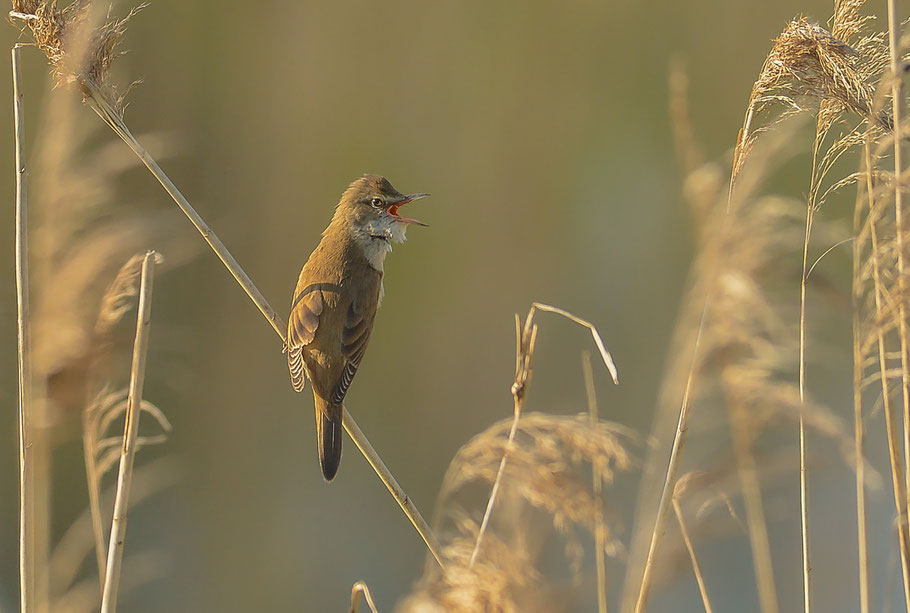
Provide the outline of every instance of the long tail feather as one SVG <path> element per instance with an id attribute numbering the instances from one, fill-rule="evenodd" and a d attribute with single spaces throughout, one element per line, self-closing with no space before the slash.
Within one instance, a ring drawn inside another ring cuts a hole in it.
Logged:
<path id="1" fill-rule="evenodd" d="M 333 480 L 339 468 L 342 452 L 342 406 L 329 404 L 317 397 L 316 402 L 316 427 L 317 445 L 319 460 L 325 480 L 329 482 Z"/>

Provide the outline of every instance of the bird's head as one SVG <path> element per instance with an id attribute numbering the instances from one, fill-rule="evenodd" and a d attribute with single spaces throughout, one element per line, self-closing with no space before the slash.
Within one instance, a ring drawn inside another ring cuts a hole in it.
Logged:
<path id="1" fill-rule="evenodd" d="M 402 242 L 406 239 L 405 232 L 408 225 L 427 225 L 415 219 L 399 214 L 399 207 L 430 195 L 425 193 L 403 194 L 396 190 L 386 178 L 376 175 L 366 175 L 351 183 L 342 196 L 335 214 L 335 220 L 347 226 L 359 242 L 369 243 L 377 240 L 388 246 L 392 242 Z"/>

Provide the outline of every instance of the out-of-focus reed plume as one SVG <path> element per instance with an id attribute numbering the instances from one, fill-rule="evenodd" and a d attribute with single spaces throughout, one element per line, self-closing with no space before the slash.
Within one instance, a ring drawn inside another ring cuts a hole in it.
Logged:
<path id="1" fill-rule="evenodd" d="M 608 488 L 617 472 L 630 469 L 633 460 L 626 448 L 634 438 L 625 428 L 599 420 L 592 426 L 590 415 L 559 416 L 532 412 L 521 416 L 511 447 L 508 442 L 512 419 L 501 420 L 461 447 L 447 470 L 440 493 L 435 524 L 442 534 L 445 569 L 429 564 L 413 593 L 399 607 L 399 611 L 557 611 L 554 596 L 569 597 L 556 580 L 545 577 L 535 565 L 546 534 L 553 530 L 565 540 L 565 554 L 576 586 L 581 579 L 584 547 L 579 528 L 594 540 L 597 516 L 604 515 L 603 500 L 595 496 L 588 471 L 597 466 L 604 489 Z M 479 532 L 479 521 L 463 509 L 463 499 L 472 485 L 494 483 L 507 447 L 510 455 L 502 480 L 501 499 L 474 564 L 470 562 Z M 608 555 L 619 555 L 623 549 L 608 521 L 604 546 Z"/>
<path id="2" fill-rule="evenodd" d="M 766 610 L 774 610 L 776 601 L 761 493 L 762 466 L 757 465 L 755 448 L 774 444 L 773 427 L 793 424 L 803 415 L 808 425 L 838 444 L 846 461 L 853 465 L 852 440 L 845 425 L 829 411 L 811 400 L 802 404 L 794 377 L 796 354 L 796 304 L 789 298 L 787 281 L 798 277 L 798 257 L 803 240 L 802 203 L 794 199 L 761 193 L 768 175 L 792 153 L 791 136 L 801 128 L 793 121 L 782 124 L 758 143 L 741 172 L 731 201 L 718 178 L 722 175 L 714 164 L 692 163 L 685 185 L 695 220 L 698 252 L 671 351 L 670 369 L 662 385 L 657 423 L 666 425 L 677 410 L 683 388 L 688 390 L 688 401 L 696 412 L 684 426 L 697 434 L 726 421 L 730 425 L 744 512 Z M 641 524 L 634 540 L 624 597 L 642 602 L 639 579 L 643 570 L 656 565 L 667 554 L 646 556 L 654 525 Z M 639 517 L 652 517 L 657 504 L 646 483 L 641 494 Z M 660 478 L 667 459 L 658 452 L 650 456 L 645 478 Z M 829 243 L 839 234 L 833 226 L 822 225 L 816 235 Z M 667 450 L 667 432 L 654 431 L 653 436 L 664 442 L 653 448 Z M 705 308 L 705 296 L 711 296 L 710 306 Z"/>
<path id="3" fill-rule="evenodd" d="M 124 348 L 124 337 L 118 334 L 107 288 L 118 276 L 121 265 L 139 250 L 155 247 L 175 253 L 172 261 L 179 263 L 188 256 L 186 236 L 179 233 L 176 216 L 170 212 L 136 213 L 123 205 L 115 215 L 115 202 L 119 197 L 113 186 L 118 176 L 133 164 L 126 158 L 113 156 L 109 149 L 96 153 L 86 151 L 82 138 L 73 137 L 70 120 L 78 122 L 77 117 L 49 115 L 42 155 L 38 158 L 34 194 L 36 226 L 33 257 L 35 271 L 34 346 L 35 370 L 47 380 L 47 396 L 51 402 L 48 425 L 66 423 L 98 393 L 97 382 L 110 374 L 111 357 Z M 68 104 L 66 100 L 55 100 L 51 107 Z"/>
<path id="4" fill-rule="evenodd" d="M 50 560 L 50 584 L 55 587 L 51 610 L 57 613 L 90 613 L 99 611 L 101 601 L 98 577 L 84 575 L 85 562 L 96 550 L 93 526 L 95 520 L 93 510 L 88 507 L 67 529 L 54 548 Z M 151 497 L 171 487 L 177 482 L 178 468 L 173 460 L 163 457 L 144 463 L 135 469 L 130 500 L 131 507 L 143 504 Z M 125 570 L 121 590 L 125 591 L 145 585 L 166 575 L 168 571 L 169 554 L 156 550 L 148 550 L 129 555 L 124 564 Z M 102 509 L 113 509 L 115 483 L 101 493 L 99 504 Z"/>
<path id="5" fill-rule="evenodd" d="M 13 1 L 12 19 L 32 33 L 37 47 L 47 55 L 56 84 L 65 87 L 48 93 L 33 165 L 31 249 L 33 307 L 32 312 L 32 357 L 36 394 L 33 421 L 36 427 L 35 449 L 40 452 L 40 526 L 48 526 L 52 510 L 50 459 L 61 439 L 71 438 L 81 415 L 88 481 L 92 540 L 101 573 L 106 552 L 104 518 L 111 513 L 101 509 L 102 479 L 115 462 L 121 439 L 106 434 L 126 408 L 123 393 L 112 392 L 125 384 L 127 343 L 120 321 L 136 293 L 137 262 L 130 256 L 154 247 L 168 254 L 170 265 L 183 263 L 191 252 L 172 212 L 138 212 L 125 203 L 117 184 L 125 172 L 138 166 L 137 160 L 125 154 L 120 144 L 92 145 L 93 127 L 78 109 L 78 101 L 62 89 L 75 85 L 84 96 L 99 91 L 111 107 L 122 113 L 123 101 L 109 77 L 112 62 L 120 55 L 116 47 L 128 19 L 114 20 L 90 1 L 78 0 L 61 9 L 55 1 Z M 44 571 L 50 583 L 40 588 L 54 606 L 78 602 L 85 587 L 70 576 L 63 580 L 52 569 Z M 170 427 L 165 417 L 150 403 L 143 403 L 142 409 L 154 416 L 164 430 Z M 43 529 L 47 561 L 41 563 L 46 570 L 57 555 Z M 141 436 L 138 445 L 160 441 L 160 435 Z M 159 137 L 151 137 L 155 147 L 167 152 L 167 143 Z M 126 585 L 140 583 L 148 578 L 140 574 L 127 579 Z M 99 601 L 98 579 L 93 580 L 95 594 L 89 601 Z"/>
<path id="6" fill-rule="evenodd" d="M 651 501 L 645 485 L 640 498 L 639 517 L 648 517 L 653 504 L 657 517 L 649 535 L 636 531 L 623 606 L 631 607 L 637 590 L 636 612 L 644 610 L 651 584 L 652 569 L 680 467 L 693 402 L 717 402 L 735 410 L 730 421 L 744 499 L 762 610 L 775 611 L 777 605 L 753 446 L 771 415 L 799 418 L 801 438 L 804 419 L 838 441 L 852 464 L 863 466 L 861 454 L 847 446 L 846 428 L 828 412 L 804 398 L 803 374 L 804 327 L 799 328 L 799 386 L 789 383 L 785 365 L 792 362 L 793 343 L 786 336 L 793 331 L 781 306 L 786 296 L 768 285 L 792 257 L 798 244 L 795 203 L 762 196 L 758 191 L 773 165 L 766 152 L 751 164 L 752 172 L 744 172 L 760 135 L 802 109 L 815 109 L 818 115 L 808 222 L 803 238 L 803 297 L 810 270 L 807 264 L 812 213 L 834 192 L 858 179 L 855 173 L 825 185 L 824 178 L 845 152 L 862 141 L 861 130 L 847 125 L 826 150 L 820 146 L 828 132 L 849 109 L 881 132 L 892 128 L 892 116 L 874 105 L 875 86 L 886 60 L 882 33 L 865 34 L 871 18 L 860 13 L 865 0 L 838 0 L 828 30 L 802 17 L 792 20 L 773 44 L 751 92 L 742 129 L 737 140 L 724 205 L 719 211 L 716 204 L 721 174 L 715 165 L 702 163 L 688 116 L 685 73 L 677 66 L 671 73 L 671 112 L 678 151 L 686 179 L 685 190 L 696 224 L 698 256 L 691 283 L 691 295 L 677 328 L 671 370 L 661 395 L 661 407 L 682 401 L 660 501 Z M 645 474 L 658 474 L 662 459 L 652 453 Z M 767 150 L 782 151 L 782 139 L 779 135 Z M 638 568 L 643 568 L 643 579 L 638 583 Z M 798 133 L 791 124 L 787 135 Z M 828 232 L 828 244 L 836 243 Z"/>

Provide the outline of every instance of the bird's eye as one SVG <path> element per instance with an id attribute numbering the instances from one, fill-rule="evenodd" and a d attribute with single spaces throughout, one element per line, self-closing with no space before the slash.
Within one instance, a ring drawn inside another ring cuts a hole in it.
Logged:
<path id="1" fill-rule="evenodd" d="M 381 198 L 376 197 L 371 200 L 371 205 L 374 207 L 378 208 L 382 206 L 383 202 Z"/>

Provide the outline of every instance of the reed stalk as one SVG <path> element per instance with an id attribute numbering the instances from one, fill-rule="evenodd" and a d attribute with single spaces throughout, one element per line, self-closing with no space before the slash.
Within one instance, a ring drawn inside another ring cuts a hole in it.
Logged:
<path id="1" fill-rule="evenodd" d="M 707 295 L 704 301 L 698 329 L 693 346 L 691 362 L 681 403 L 677 426 L 671 449 L 664 481 L 651 535 L 648 552 L 637 598 L 634 607 L 634 613 L 644 613 L 652 584 L 658 544 L 664 533 L 666 520 L 671 504 L 674 489 L 678 479 L 683 449 L 686 442 L 694 381 L 699 358 L 700 343 L 704 332 L 710 303 Z"/>
<path id="2" fill-rule="evenodd" d="M 819 151 L 825 134 L 820 128 L 821 122 L 820 117 L 816 122 L 817 129 L 812 151 L 812 161 L 809 194 L 807 198 L 804 237 L 802 255 L 802 268 L 800 281 L 798 382 L 800 406 L 798 421 L 800 490 L 800 520 L 803 590 L 803 607 L 805 613 L 811 612 L 811 574 L 808 475 L 805 417 L 806 401 L 806 298 L 808 277 L 811 270 L 808 263 L 808 254 L 816 204 L 816 196 L 820 179 L 818 168 Z"/>
<path id="3" fill-rule="evenodd" d="M 506 447 L 500 462 L 485 509 L 471 555 L 468 567 L 473 568 L 479 554 L 499 492 L 510 452 L 513 448 L 515 436 L 532 370 L 531 363 L 538 330 L 537 326 L 531 326 L 533 315 L 529 315 L 523 331 L 518 313 L 515 317 L 516 335 L 516 368 L 514 380 L 511 390 L 513 397 L 513 418 L 507 440 Z"/>
<path id="4" fill-rule="evenodd" d="M 910 612 L 910 544 L 910 530 L 908 530 L 908 514 L 906 502 L 906 484 L 904 480 L 900 444 L 901 446 L 899 427 L 892 402 L 888 371 L 886 339 L 881 325 L 886 319 L 884 302 L 886 300 L 879 257 L 879 247 L 875 217 L 876 213 L 871 173 L 872 169 L 869 149 L 867 145 L 866 152 L 867 180 L 868 184 L 867 191 L 869 211 L 874 305 L 875 310 L 879 377 L 882 391 L 882 403 L 885 416 L 886 431 L 891 469 L 893 493 L 896 506 L 900 556 L 906 608 Z"/>
<path id="5" fill-rule="evenodd" d="M 368 586 L 364 581 L 357 581 L 352 587 L 351 602 L 350 613 L 359 613 L 361 601 L 364 601 L 372 613 L 377 613 L 377 609 L 374 602 Z"/>
<path id="6" fill-rule="evenodd" d="M 730 422 L 739 478 L 746 510 L 746 517 L 760 607 L 762 613 L 776 613 L 779 609 L 777 598 L 767 527 L 756 463 L 751 447 L 751 438 L 749 426 L 749 418 L 740 402 L 733 398 Z"/>
<path id="7" fill-rule="evenodd" d="M 683 540 L 690 558 L 704 608 L 705 613 L 713 613 L 706 587 L 703 574 L 695 553 L 693 545 L 684 520 L 681 508 L 676 497 L 674 497 L 672 504 L 680 529 Z"/>
<path id="8" fill-rule="evenodd" d="M 37 572 L 35 556 L 34 471 L 31 460 L 33 431 L 31 421 L 32 399 L 32 374 L 30 356 L 30 328 L 27 217 L 27 171 L 24 158 L 24 131 L 23 98 L 21 88 L 21 45 L 17 44 L 11 49 L 15 142 L 16 186 L 16 206 L 15 221 L 17 310 L 18 362 L 18 437 L 19 459 L 19 553 L 20 609 L 21 613 L 28 613 L 35 610 L 35 580 Z"/>
<path id="9" fill-rule="evenodd" d="M 601 467 L 596 462 L 592 465 L 593 481 L 593 490 L 596 502 L 594 521 L 595 545 L 595 558 L 597 579 L 598 613 L 607 613 L 606 566 L 605 554 L 606 544 L 606 529 L 602 504 L 602 491 L 603 487 Z M 599 414 L 591 360 L 589 352 L 585 351 L 582 355 L 582 365 L 588 402 L 589 414 L 592 426 L 595 427 L 599 419 Z"/>
<path id="10" fill-rule="evenodd" d="M 136 450 L 146 366 L 154 273 L 156 254 L 152 250 L 146 254 L 142 264 L 136 330 L 131 364 L 128 400 L 125 417 L 124 432 L 118 478 L 102 596 L 101 613 L 112 613 L 116 611 L 127 522 L 127 512 Z"/>
<path id="11" fill-rule="evenodd" d="M 907 286 L 905 271 L 905 231 L 903 219 L 902 139 L 902 116 L 903 112 L 902 79 L 902 61 L 900 51 L 900 21 L 898 15 L 897 0 L 888 0 L 888 31 L 891 80 L 893 131 L 894 193 L 895 225 L 898 271 L 898 284 L 900 295 L 898 302 L 899 332 L 901 355 L 901 396 L 903 404 L 903 414 L 905 494 L 910 491 L 910 357 L 907 352 L 910 347 L 910 333 L 907 322 Z M 910 500 L 904 498 L 904 506 L 910 506 Z"/>
<path id="12" fill-rule="evenodd" d="M 856 493 L 858 565 L 860 596 L 860 613 L 869 613 L 869 569 L 865 493 L 865 465 L 863 403 L 864 355 L 863 357 L 860 312 L 862 304 L 862 288 L 861 269 L 862 247 L 860 236 L 862 229 L 862 199 L 858 193 L 853 220 L 854 233 L 852 270 L 853 332 L 853 389 L 854 423 L 855 485 Z M 865 189 L 871 195 L 871 170 L 868 166 L 869 137 L 868 132 L 864 144 L 864 176 L 866 180 Z"/>

